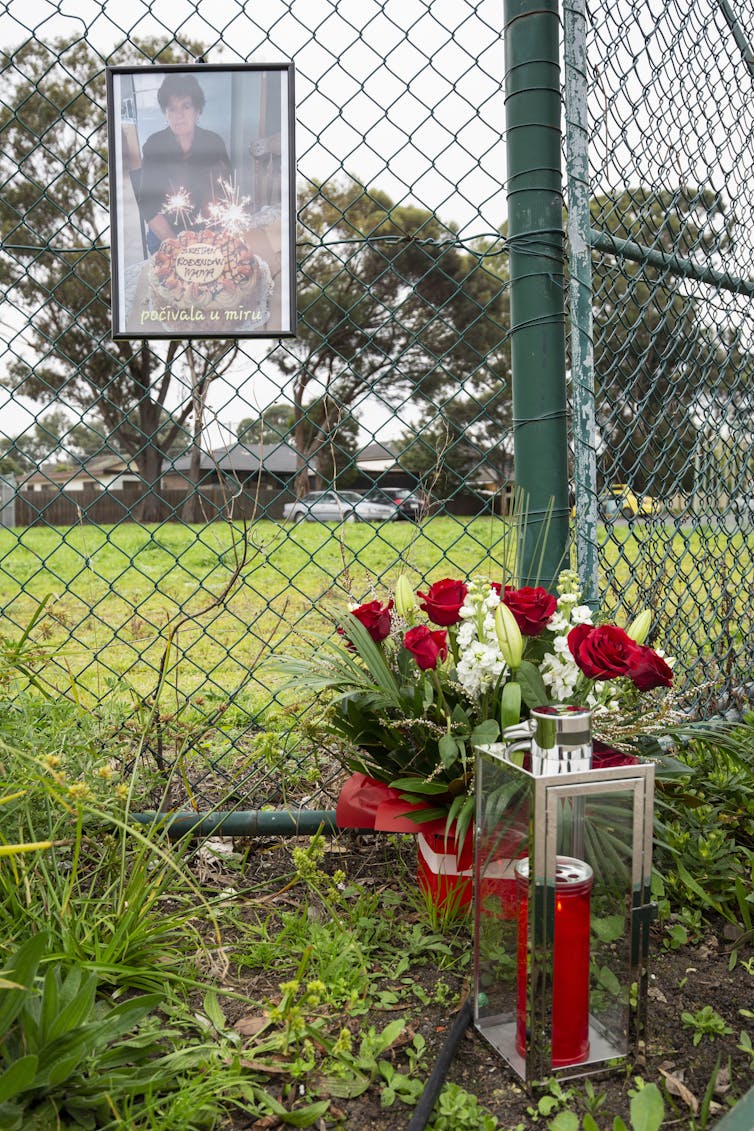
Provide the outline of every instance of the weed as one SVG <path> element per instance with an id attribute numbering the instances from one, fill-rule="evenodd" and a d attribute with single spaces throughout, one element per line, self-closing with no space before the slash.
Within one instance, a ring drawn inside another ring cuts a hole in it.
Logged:
<path id="1" fill-rule="evenodd" d="M 754 1066 L 754 1046 L 750 1037 L 746 1030 L 741 1030 L 738 1044 L 736 1046 L 738 1050 L 744 1052 L 749 1058 L 751 1066 Z"/>
<path id="2" fill-rule="evenodd" d="M 105 1091 L 113 1105 L 155 1079 L 155 1067 L 148 1062 L 153 1059 L 159 1041 L 155 1033 L 145 1040 L 128 1036 L 162 999 L 156 994 L 130 999 L 112 1007 L 96 1003 L 97 977 L 76 967 L 64 976 L 58 963 L 47 964 L 44 975 L 39 973 L 40 964 L 48 952 L 49 939 L 41 932 L 17 949 L 10 959 L 0 1013 L 0 1125 L 10 1130 L 24 1126 L 26 1118 L 37 1119 L 36 1111 L 45 1111 L 49 1120 L 62 1111 L 75 1119 L 96 1116 L 101 1127 L 108 1108 Z"/>
<path id="3" fill-rule="evenodd" d="M 704 1036 L 708 1036 L 711 1040 L 718 1036 L 731 1034 L 733 1031 L 711 1005 L 705 1005 L 694 1013 L 684 1011 L 681 1016 L 684 1027 L 694 1030 L 693 1041 L 694 1046 L 698 1046 Z"/>
<path id="4" fill-rule="evenodd" d="M 585 1105 L 587 1112 L 590 1116 L 595 1117 L 603 1107 L 607 1098 L 604 1093 L 597 1093 L 594 1088 L 592 1081 L 587 1079 L 585 1082 Z"/>
<path id="5" fill-rule="evenodd" d="M 563 1108 L 573 1100 L 575 1094 L 572 1088 L 564 1089 L 558 1080 L 554 1078 L 547 1083 L 545 1092 L 539 1096 L 535 1106 L 531 1106 L 527 1108 L 528 1113 L 534 1122 L 538 1121 L 541 1117 L 548 1117 Z"/>
<path id="6" fill-rule="evenodd" d="M 430 1131 L 494 1131 L 499 1126 L 496 1117 L 484 1111 L 479 1105 L 477 1098 L 456 1084 L 448 1083 L 443 1088 L 438 1098 L 433 1119 L 429 1125 Z"/>
<path id="7" fill-rule="evenodd" d="M 382 1107 L 391 1107 L 397 1099 L 408 1105 L 413 1105 L 417 1104 L 423 1093 L 425 1085 L 423 1081 L 408 1076 L 400 1073 L 387 1061 L 380 1061 L 379 1067 L 381 1075 L 384 1081 L 380 1094 L 380 1102 Z"/>

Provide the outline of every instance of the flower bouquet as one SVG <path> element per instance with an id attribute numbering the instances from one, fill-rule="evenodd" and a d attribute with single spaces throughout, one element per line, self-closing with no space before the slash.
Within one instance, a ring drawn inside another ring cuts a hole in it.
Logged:
<path id="1" fill-rule="evenodd" d="M 346 808 L 358 791 L 371 789 L 371 815 L 383 814 L 374 827 L 405 831 L 434 822 L 463 842 L 473 816 L 474 747 L 495 742 L 507 728 L 525 720 L 531 708 L 558 702 L 591 706 L 594 712 L 595 734 L 611 742 L 646 729 L 647 707 L 638 703 L 645 693 L 672 686 L 672 670 L 661 654 L 645 644 L 651 617 L 646 610 L 625 629 L 611 623 L 595 624 L 590 606 L 582 604 L 578 576 L 568 569 L 560 574 L 555 595 L 540 587 L 516 587 L 478 577 L 466 581 L 446 578 L 415 593 L 405 575 L 400 577 L 393 595 L 354 606 L 339 625 L 337 635 L 310 659 L 287 660 L 282 666 L 297 687 L 332 694 L 325 716 L 326 731 L 337 738 L 340 761 L 354 774 L 340 798 Z"/>

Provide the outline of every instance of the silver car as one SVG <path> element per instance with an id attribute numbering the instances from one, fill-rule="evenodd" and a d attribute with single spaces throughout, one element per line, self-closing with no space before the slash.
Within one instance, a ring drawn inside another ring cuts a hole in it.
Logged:
<path id="1" fill-rule="evenodd" d="M 398 517 L 398 509 L 392 502 L 367 499 L 355 491 L 338 491 L 329 490 L 310 493 L 292 503 L 283 505 L 283 519 L 296 522 L 303 521 L 392 521 Z"/>

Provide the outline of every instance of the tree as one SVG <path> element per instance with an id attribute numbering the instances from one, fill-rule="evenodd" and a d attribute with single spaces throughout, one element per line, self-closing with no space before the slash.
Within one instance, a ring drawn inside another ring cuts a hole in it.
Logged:
<path id="1" fill-rule="evenodd" d="M 244 417 L 237 426 L 236 433 L 239 440 L 247 444 L 274 444 L 287 439 L 292 428 L 294 415 L 292 405 L 285 403 L 277 403 L 264 408 L 258 417 Z"/>
<path id="2" fill-rule="evenodd" d="M 32 427 L 13 437 L 7 436 L 0 437 L 0 474 L 17 475 L 31 471 L 44 462 L 52 461 L 59 465 L 69 464 L 73 461 L 80 462 L 103 451 L 106 446 L 105 439 L 97 429 L 85 422 L 75 423 L 63 410 L 54 410 L 42 416 Z"/>
<path id="3" fill-rule="evenodd" d="M 688 489 L 693 472 L 692 457 L 697 437 L 692 411 L 705 386 L 716 381 L 720 372 L 702 360 L 711 361 L 709 328 L 700 320 L 698 289 L 667 269 L 625 259 L 600 251 L 593 254 L 595 374 L 599 392 L 597 414 L 603 445 L 602 469 L 605 480 L 624 482 L 655 495 L 668 494 L 682 485 Z M 614 236 L 678 256 L 711 262 L 730 244 L 733 231 L 723 198 L 710 190 L 682 186 L 674 191 L 639 187 L 595 198 L 591 203 L 592 225 Z"/>
<path id="4" fill-rule="evenodd" d="M 163 460 L 192 418 L 195 446 L 201 431 L 201 416 L 209 384 L 229 365 L 236 347 L 224 341 L 184 342 L 113 341 L 110 336 L 110 303 L 104 58 L 84 41 L 43 43 L 32 39 L 2 57 L 3 103 L 0 109 L 0 219 L 5 238 L 0 259 L 0 281 L 22 327 L 14 339 L 14 356 L 2 383 L 45 406 L 64 396 L 67 404 L 98 421 L 112 446 L 133 458 L 147 490 L 139 514 L 144 521 L 156 518 Z M 197 57 L 203 49 L 186 42 L 186 53 L 127 42 L 112 53 L 117 62 L 142 61 L 178 62 Z"/>
<path id="5" fill-rule="evenodd" d="M 489 295 L 495 294 L 497 310 L 504 330 L 489 364 L 479 367 L 463 381 L 443 385 L 434 396 L 423 401 L 418 418 L 398 439 L 401 466 L 412 471 L 437 493 L 448 498 L 471 481 L 494 478 L 500 483 L 512 475 L 512 438 L 510 434 L 512 407 L 510 374 L 509 309 L 509 280 L 507 255 L 502 255 L 506 233 L 504 225 L 499 239 L 474 241 L 471 250 L 479 259 L 480 267 L 489 278 Z"/>
<path id="6" fill-rule="evenodd" d="M 385 192 L 368 189 L 354 178 L 312 185 L 311 199 L 301 199 L 299 318 L 299 337 L 274 359 L 290 380 L 294 417 L 292 438 L 298 454 L 298 492 L 308 489 L 308 469 L 312 463 L 319 469 L 345 419 L 368 394 L 376 395 L 390 407 L 411 396 L 425 403 L 445 389 L 505 370 L 505 323 L 504 286 L 478 256 L 460 247 L 456 231 L 432 213 L 412 205 L 395 205 Z"/>
<path id="7" fill-rule="evenodd" d="M 416 426 L 402 434 L 398 441 L 401 466 L 412 471 L 439 495 L 449 498 L 471 480 L 489 479 L 494 476 L 499 484 L 512 477 L 513 458 L 510 425 L 511 398 L 509 385 L 500 381 L 488 393 L 480 393 L 475 396 L 455 395 L 441 404 L 426 406 Z"/>

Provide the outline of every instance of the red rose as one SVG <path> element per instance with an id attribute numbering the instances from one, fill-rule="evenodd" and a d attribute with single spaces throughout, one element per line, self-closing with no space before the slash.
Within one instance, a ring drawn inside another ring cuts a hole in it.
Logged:
<path id="1" fill-rule="evenodd" d="M 522 635 L 533 637 L 543 631 L 557 607 L 557 599 L 541 587 L 523 587 L 516 589 L 506 585 L 502 598 L 503 603 L 511 610 Z"/>
<path id="2" fill-rule="evenodd" d="M 490 589 L 494 592 L 499 596 L 501 595 L 501 591 L 502 587 L 500 582 L 496 582 L 492 581 L 494 582 L 490 582 Z"/>
<path id="3" fill-rule="evenodd" d="M 466 584 L 460 580 L 444 579 L 430 585 L 427 593 L 418 592 L 417 597 L 421 598 L 420 607 L 425 612 L 433 623 L 443 626 L 455 625 L 460 619 L 459 612 L 468 592 Z"/>
<path id="4" fill-rule="evenodd" d="M 673 678 L 672 671 L 667 663 L 650 647 L 636 645 L 636 652 L 628 671 L 628 675 L 640 691 L 647 691 L 660 686 L 671 687 Z"/>
<path id="5" fill-rule="evenodd" d="M 439 661 L 445 660 L 448 654 L 447 637 L 447 632 L 443 630 L 432 631 L 422 624 L 407 631 L 404 638 L 404 646 L 410 653 L 422 670 L 435 669 Z"/>
<path id="6" fill-rule="evenodd" d="M 389 635 L 391 626 L 390 610 L 394 607 L 392 598 L 386 606 L 377 600 L 365 603 L 350 612 L 364 626 L 375 643 L 379 643 Z M 342 634 L 344 629 L 340 628 L 337 630 Z"/>
<path id="7" fill-rule="evenodd" d="M 628 675 L 640 649 L 624 630 L 615 625 L 605 625 L 596 627 L 586 624 L 579 624 L 568 633 L 568 646 L 579 668 L 588 678 L 602 680 Z"/>

